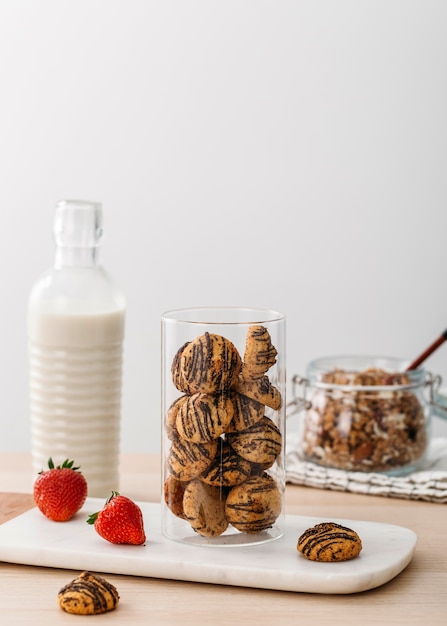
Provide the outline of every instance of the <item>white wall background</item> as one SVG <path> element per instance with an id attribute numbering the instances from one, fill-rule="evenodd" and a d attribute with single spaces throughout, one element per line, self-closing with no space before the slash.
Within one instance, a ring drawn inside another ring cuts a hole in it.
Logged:
<path id="1" fill-rule="evenodd" d="M 124 376 L 122 449 L 127 452 L 158 451 L 160 434 L 160 314 L 168 308 L 199 305 L 242 305 L 275 308 L 288 315 L 288 373 L 302 373 L 311 358 L 342 353 L 370 353 L 414 358 L 447 327 L 447 3 L 442 0 L 223 0 L 0 0 L 0 273 L 1 287 L 0 366 L 1 377 L 0 450 L 29 449 L 26 302 L 32 282 L 53 262 L 52 221 L 56 200 L 77 197 L 103 201 L 106 233 L 101 260 L 127 294 L 128 310 Z M 447 344 L 427 362 L 427 368 L 447 378 Z"/>

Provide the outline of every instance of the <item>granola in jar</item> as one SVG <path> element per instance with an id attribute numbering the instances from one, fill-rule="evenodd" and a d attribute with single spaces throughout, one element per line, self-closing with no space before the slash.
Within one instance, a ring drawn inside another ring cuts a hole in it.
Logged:
<path id="1" fill-rule="evenodd" d="M 424 455 L 428 440 L 426 412 L 422 395 L 423 380 L 418 373 L 392 372 L 376 366 L 357 371 L 334 367 L 331 371 L 320 372 L 317 381 L 308 381 L 312 389 L 311 406 L 304 414 L 301 437 L 302 451 L 306 459 L 323 466 L 355 471 L 380 472 L 393 472 L 405 467 L 414 468 Z"/>

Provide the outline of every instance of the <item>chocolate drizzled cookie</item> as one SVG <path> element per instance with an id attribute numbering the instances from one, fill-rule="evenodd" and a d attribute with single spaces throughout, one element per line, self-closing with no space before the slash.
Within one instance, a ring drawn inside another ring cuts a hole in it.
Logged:
<path id="1" fill-rule="evenodd" d="M 234 417 L 227 432 L 236 431 L 243 431 L 249 428 L 261 420 L 264 415 L 265 405 L 253 399 L 236 392 L 231 392 L 230 397 L 234 406 Z"/>
<path id="2" fill-rule="evenodd" d="M 170 472 L 177 480 L 184 481 L 188 481 L 196 477 L 207 469 L 212 462 L 216 454 L 218 448 L 218 444 L 217 440 L 206 443 L 193 443 L 179 437 L 173 440 L 168 454 L 167 463 Z"/>
<path id="3" fill-rule="evenodd" d="M 247 334 L 242 371 L 242 375 L 244 379 L 249 380 L 260 378 L 276 363 L 277 350 L 272 344 L 270 335 L 268 331 L 264 326 L 258 325 L 254 325 L 249 327 Z"/>
<path id="4" fill-rule="evenodd" d="M 246 396 L 275 410 L 279 410 L 281 408 L 282 400 L 279 390 L 271 383 L 267 375 L 265 375 L 257 379 L 250 381 L 245 380 L 241 375 L 238 379 L 234 387 L 235 390 L 241 394 Z"/>
<path id="5" fill-rule="evenodd" d="M 224 395 L 201 393 L 197 393 L 187 397 L 186 401 L 181 404 L 176 419 L 176 428 L 179 436 L 189 441 L 196 442 L 208 442 L 216 439 L 227 430 L 234 415 L 234 407 L 233 403 L 229 397 Z"/>
<path id="6" fill-rule="evenodd" d="M 207 470 L 200 475 L 199 479 L 204 482 L 213 486 L 224 487 L 230 487 L 244 482 L 252 473 L 252 467 L 251 463 L 241 457 L 230 447 L 228 443 L 220 439 L 219 442 L 219 448 L 214 460 Z"/>
<path id="7" fill-rule="evenodd" d="M 182 404 L 186 402 L 189 396 L 183 395 L 176 399 L 169 407 L 166 414 L 165 419 L 165 428 L 167 437 L 171 440 L 178 436 L 176 426 L 176 422 L 179 410 Z"/>
<path id="8" fill-rule="evenodd" d="M 260 421 L 246 431 L 227 434 L 227 440 L 232 449 L 241 457 L 253 463 L 260 464 L 272 464 L 281 452 L 282 444 L 282 436 L 279 429 L 270 418 L 264 416 Z"/>
<path id="9" fill-rule="evenodd" d="M 308 529 L 298 538 L 297 549 L 306 559 L 325 562 L 342 561 L 348 560 L 357 557 L 362 549 L 362 543 L 360 538 L 356 532 L 351 529 L 334 522 L 322 522 L 313 527 Z"/>
<path id="10" fill-rule="evenodd" d="M 119 601 L 119 595 L 115 586 L 110 583 L 100 576 L 91 574 L 90 572 L 84 571 L 76 578 L 62 588 L 58 594 L 58 602 L 60 607 L 65 611 L 72 614 L 89 615 L 104 613 L 111 610 L 115 609 Z"/>
<path id="11" fill-rule="evenodd" d="M 192 341 L 183 346 L 180 353 L 174 360 L 174 383 L 180 390 L 190 394 L 199 393 L 226 393 L 236 380 L 241 370 L 242 362 L 239 353 L 231 341 L 219 335 L 206 332 Z"/>
<path id="12" fill-rule="evenodd" d="M 257 533 L 272 527 L 281 511 L 281 495 L 277 485 L 273 478 L 264 472 L 261 476 L 252 476 L 241 484 L 232 488 L 228 494 L 225 508 L 226 516 L 230 524 L 239 531 L 250 533 Z"/>

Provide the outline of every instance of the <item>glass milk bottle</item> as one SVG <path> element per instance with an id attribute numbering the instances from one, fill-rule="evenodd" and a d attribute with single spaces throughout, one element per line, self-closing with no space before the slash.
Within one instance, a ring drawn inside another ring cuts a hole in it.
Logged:
<path id="1" fill-rule="evenodd" d="M 106 497 L 119 487 L 119 461 L 122 361 L 125 320 L 125 298 L 99 263 L 99 248 L 102 236 L 102 208 L 100 203 L 68 200 L 57 203 L 53 229 L 56 246 L 54 266 L 40 277 L 31 290 L 28 307 L 28 321 L 31 437 L 33 469 L 36 473 L 47 467 L 50 456 L 56 465 L 68 458 L 74 460 L 88 480 L 88 496 Z"/>

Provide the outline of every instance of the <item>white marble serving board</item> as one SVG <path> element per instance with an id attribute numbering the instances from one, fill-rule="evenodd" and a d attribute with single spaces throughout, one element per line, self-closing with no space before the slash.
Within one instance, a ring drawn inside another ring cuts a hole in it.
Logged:
<path id="1" fill-rule="evenodd" d="M 0 526 L 0 560 L 11 563 L 157 578 L 300 592 L 332 594 L 350 594 L 374 588 L 388 582 L 400 573 L 411 562 L 417 539 L 415 532 L 400 526 L 371 522 L 286 515 L 284 536 L 269 543 L 247 546 L 214 547 L 189 545 L 167 539 L 161 534 L 160 504 L 138 502 L 143 512 L 147 541 L 144 546 L 124 546 L 111 544 L 100 537 L 91 525 L 86 524 L 87 516 L 102 508 L 104 500 L 88 498 L 82 510 L 67 523 L 50 522 L 35 507 Z M 296 550 L 297 539 L 303 531 L 321 521 L 335 521 L 356 530 L 364 543 L 360 556 L 349 561 L 334 563 L 318 563 L 306 560 Z"/>

